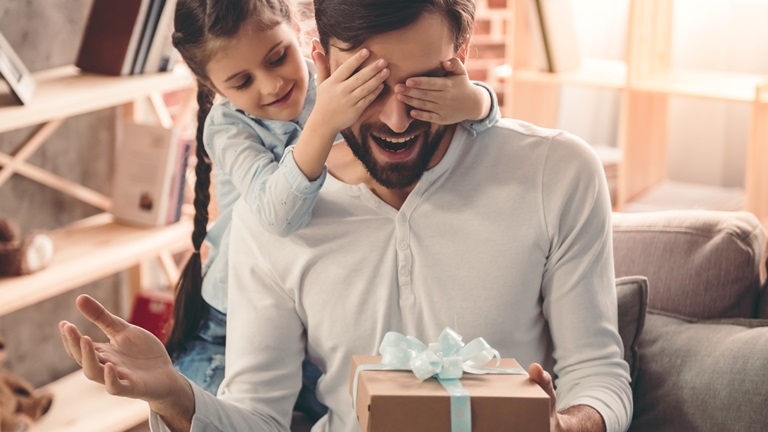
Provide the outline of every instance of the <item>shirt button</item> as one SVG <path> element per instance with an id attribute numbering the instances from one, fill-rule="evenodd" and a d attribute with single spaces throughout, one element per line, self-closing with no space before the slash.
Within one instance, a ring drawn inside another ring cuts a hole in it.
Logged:
<path id="1" fill-rule="evenodd" d="M 402 275 L 407 277 L 408 275 L 409 277 L 409 269 L 407 268 L 403 268 L 402 271 Z"/>
<path id="2" fill-rule="evenodd" d="M 399 245 L 399 249 L 402 250 L 406 250 L 408 247 L 408 243 L 406 242 L 400 242 Z"/>

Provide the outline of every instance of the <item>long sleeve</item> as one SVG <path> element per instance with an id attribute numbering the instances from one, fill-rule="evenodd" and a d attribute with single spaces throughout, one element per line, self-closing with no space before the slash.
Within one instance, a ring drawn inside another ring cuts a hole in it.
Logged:
<path id="1" fill-rule="evenodd" d="M 615 290 L 610 219 L 610 202 L 606 183 L 599 160 L 587 144 L 569 134 L 561 133 L 552 137 L 547 156 L 542 187 L 545 219 L 550 241 L 550 249 L 542 281 L 543 311 L 548 321 L 554 346 L 556 384 L 559 410 L 578 404 L 586 404 L 598 410 L 604 418 L 608 432 L 627 430 L 632 412 L 632 402 L 628 366 L 623 359 L 622 344 L 617 331 L 617 311 Z M 564 145 L 574 141 L 579 145 Z M 557 171 L 558 175 L 546 174 Z"/>
<path id="2" fill-rule="evenodd" d="M 484 119 L 474 121 L 466 120 L 460 123 L 464 127 L 470 131 L 473 137 L 495 125 L 500 120 L 501 116 L 498 102 L 498 98 L 493 88 L 489 85 L 480 81 L 473 81 L 473 84 L 483 88 L 488 92 L 491 98 L 491 103 L 489 113 Z"/>
<path id="3" fill-rule="evenodd" d="M 305 226 L 311 217 L 311 211 L 326 176 L 326 169 L 317 180 L 310 182 L 299 169 L 295 163 L 291 149 L 285 150 L 286 144 L 293 142 L 301 131 L 298 125 L 286 122 L 285 130 L 270 130 L 226 104 L 217 104 L 212 109 L 206 121 L 204 137 L 205 146 L 214 167 L 214 176 L 221 213 L 232 206 L 238 197 L 242 196 L 253 214 L 266 230 L 276 235 L 286 236 Z"/>
<path id="4" fill-rule="evenodd" d="M 301 385 L 301 365 L 305 350 L 305 333 L 303 324 L 296 312 L 295 302 L 263 266 L 262 248 L 255 247 L 253 231 L 259 229 L 251 223 L 249 211 L 242 200 L 233 208 L 232 229 L 239 234 L 230 238 L 229 294 L 227 319 L 226 376 L 219 390 L 218 397 L 209 394 L 193 384 L 195 399 L 195 413 L 192 420 L 192 432 L 237 432 L 244 431 L 289 432 L 293 407 Z M 159 417 L 153 413 L 149 420 L 153 431 L 168 431 Z"/>

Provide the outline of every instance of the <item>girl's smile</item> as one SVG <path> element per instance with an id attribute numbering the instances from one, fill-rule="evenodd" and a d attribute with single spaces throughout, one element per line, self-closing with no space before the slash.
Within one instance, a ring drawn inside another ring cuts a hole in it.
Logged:
<path id="1" fill-rule="evenodd" d="M 289 102 L 294 92 L 295 85 L 292 85 L 284 94 L 277 99 L 264 105 L 266 106 L 271 107 L 281 107 L 287 104 L 288 100 Z"/>

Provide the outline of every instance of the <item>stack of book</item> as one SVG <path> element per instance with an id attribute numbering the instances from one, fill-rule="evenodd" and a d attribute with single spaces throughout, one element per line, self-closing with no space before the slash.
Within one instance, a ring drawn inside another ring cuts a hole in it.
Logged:
<path id="1" fill-rule="evenodd" d="M 169 71 L 178 60 L 178 53 L 173 49 L 171 40 L 172 34 L 176 0 L 94 0 L 90 12 L 75 65 L 87 72 L 120 76 Z"/>
<path id="2" fill-rule="evenodd" d="M 180 139 L 175 128 L 170 129 L 155 125 L 132 123 L 125 123 L 115 155 L 115 168 L 112 181 L 112 213 L 118 221 L 136 226 L 153 227 L 166 225 L 179 221 L 186 191 L 186 174 L 189 157 L 193 144 L 190 140 Z"/>

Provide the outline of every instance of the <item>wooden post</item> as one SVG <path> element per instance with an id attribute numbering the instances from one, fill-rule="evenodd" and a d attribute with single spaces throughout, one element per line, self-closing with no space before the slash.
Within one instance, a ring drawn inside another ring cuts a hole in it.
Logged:
<path id="1" fill-rule="evenodd" d="M 666 176 L 667 162 L 668 98 L 667 94 L 643 92 L 633 89 L 644 80 L 657 79 L 662 75 L 669 72 L 671 67 L 671 45 L 673 14 L 673 0 L 631 0 L 628 19 L 627 56 L 627 87 L 623 93 L 620 141 L 623 157 L 619 173 L 618 208 L 622 209 L 626 203 L 651 187 L 663 181 Z"/>
<path id="2" fill-rule="evenodd" d="M 746 210 L 752 212 L 760 219 L 764 226 L 768 229 L 768 83 L 757 87 L 752 112 L 751 128 L 748 147 L 747 162 L 745 177 Z"/>
<path id="3" fill-rule="evenodd" d="M 534 48 L 532 30 L 528 17 L 529 0 L 507 0 L 507 27 L 506 62 L 511 65 L 511 75 L 504 80 L 504 101 L 503 116 L 524 120 L 540 126 L 553 128 L 557 126 L 558 109 L 560 94 L 560 84 L 524 82 L 516 79 L 516 71 L 536 68 L 533 52 Z"/>

